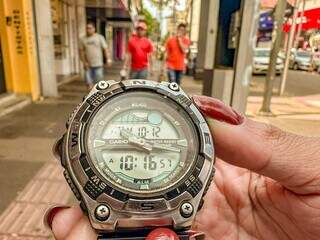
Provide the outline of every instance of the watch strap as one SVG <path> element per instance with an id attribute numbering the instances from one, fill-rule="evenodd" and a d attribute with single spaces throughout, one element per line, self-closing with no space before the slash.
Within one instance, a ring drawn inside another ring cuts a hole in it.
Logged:
<path id="1" fill-rule="evenodd" d="M 148 235 L 151 231 L 151 230 L 137 230 L 133 231 L 120 232 L 110 233 L 105 233 L 98 236 L 97 240 L 145 240 Z M 175 231 L 175 232 L 178 236 L 180 240 L 189 240 L 190 238 L 189 233 L 184 231 L 180 232 Z"/>

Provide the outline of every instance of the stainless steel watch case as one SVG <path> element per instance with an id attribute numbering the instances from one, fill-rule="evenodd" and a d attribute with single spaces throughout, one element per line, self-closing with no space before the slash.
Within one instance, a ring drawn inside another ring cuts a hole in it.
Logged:
<path id="1" fill-rule="evenodd" d="M 62 165 L 65 169 L 64 175 L 69 185 L 77 198 L 81 203 L 83 210 L 87 212 L 89 218 L 93 228 L 99 232 L 105 232 L 126 229 L 162 226 L 170 226 L 175 229 L 187 229 L 191 227 L 193 220 L 198 209 L 203 202 L 203 197 L 207 190 L 214 174 L 214 153 L 213 142 L 209 128 L 204 118 L 192 101 L 182 89 L 177 84 L 164 82 L 160 83 L 146 80 L 127 80 L 119 82 L 111 80 L 112 81 L 100 81 L 76 108 L 70 116 L 67 123 L 67 133 L 57 142 L 55 151 L 59 157 Z M 92 165 L 86 154 L 84 144 L 84 131 L 91 116 L 107 101 L 114 96 L 133 89 L 155 92 L 173 100 L 185 110 L 195 124 L 200 142 L 199 154 L 196 163 L 193 168 L 174 188 L 153 197 L 143 196 L 138 198 L 113 187 L 104 179 Z M 183 209 L 189 204 L 192 209 Z"/>

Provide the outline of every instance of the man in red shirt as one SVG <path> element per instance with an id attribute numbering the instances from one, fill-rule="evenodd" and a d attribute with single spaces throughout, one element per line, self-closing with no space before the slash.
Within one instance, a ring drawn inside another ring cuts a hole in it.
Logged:
<path id="1" fill-rule="evenodd" d="M 125 70 L 129 69 L 129 64 L 131 69 L 130 72 L 130 79 L 147 79 L 148 77 L 149 69 L 152 70 L 152 57 L 153 47 L 151 42 L 146 36 L 147 26 L 144 20 L 140 20 L 136 27 L 136 33 L 131 36 L 128 43 L 127 49 L 127 53 L 123 69 Z"/>
<path id="2" fill-rule="evenodd" d="M 177 34 L 174 36 L 170 37 L 167 41 L 166 45 L 167 61 L 166 60 L 168 75 L 169 82 L 175 82 L 179 84 L 181 83 L 181 78 L 183 73 L 185 69 L 185 57 L 187 52 L 188 52 L 190 44 L 190 40 L 185 36 L 186 34 L 186 24 L 182 23 L 178 25 L 177 30 Z"/>

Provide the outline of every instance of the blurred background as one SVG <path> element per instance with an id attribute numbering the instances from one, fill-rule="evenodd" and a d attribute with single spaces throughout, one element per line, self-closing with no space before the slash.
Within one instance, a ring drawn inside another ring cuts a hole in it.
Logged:
<path id="1" fill-rule="evenodd" d="M 138 20 L 144 18 L 148 27 L 148 36 L 155 48 L 152 80 L 166 80 L 162 67 L 164 58 L 166 40 L 175 33 L 178 23 L 187 23 L 187 36 L 191 42 L 185 61 L 186 68 L 181 85 L 189 95 L 202 94 L 218 98 L 239 111 L 256 120 L 270 123 L 288 131 L 309 136 L 320 136 L 320 0 L 135 0 L 0 0 L 0 239 L 51 239 L 51 234 L 42 225 L 42 217 L 45 209 L 54 204 L 74 204 L 74 199 L 63 177 L 60 165 L 51 152 L 52 144 L 65 132 L 65 122 L 69 114 L 88 92 L 84 80 L 84 71 L 79 54 L 79 40 L 86 35 L 86 23 L 89 19 L 95 23 L 97 32 L 104 36 L 109 48 L 113 64 L 105 69 L 105 79 L 119 80 L 128 41 Z"/>

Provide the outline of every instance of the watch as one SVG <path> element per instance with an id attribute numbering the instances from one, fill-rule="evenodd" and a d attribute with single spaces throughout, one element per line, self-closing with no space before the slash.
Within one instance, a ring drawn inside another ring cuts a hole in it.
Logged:
<path id="1" fill-rule="evenodd" d="M 98 234 L 98 239 L 130 239 L 135 240 L 144 239 L 149 232 L 158 227 L 168 227 L 175 231 L 181 239 L 190 239 L 186 231 L 190 229 L 196 213 L 202 206 L 204 196 L 214 175 L 214 150 L 212 137 L 206 121 L 193 102 L 178 84 L 145 80 L 127 80 L 118 82 L 112 80 L 99 82 L 76 108 L 70 116 L 66 125 L 67 131 L 54 147 L 56 155 L 60 160 L 63 167 L 66 180 L 78 200 L 83 211 L 87 214 L 91 224 Z"/>

